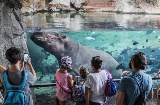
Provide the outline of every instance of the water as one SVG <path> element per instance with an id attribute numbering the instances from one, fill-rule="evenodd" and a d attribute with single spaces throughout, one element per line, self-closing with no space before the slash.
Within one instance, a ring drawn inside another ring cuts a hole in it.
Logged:
<path id="1" fill-rule="evenodd" d="M 130 58 L 135 52 L 140 51 L 144 52 L 147 56 L 148 64 L 146 70 L 146 72 L 152 76 L 156 74 L 160 67 L 160 22 L 160 15 L 142 15 L 118 14 L 110 13 L 92 12 L 90 13 L 54 13 L 50 14 L 48 13 L 31 15 L 29 16 L 24 16 L 24 20 L 26 25 L 27 39 L 28 37 L 27 43 L 30 54 L 32 61 L 32 63 L 37 73 L 38 79 L 38 83 L 44 83 L 53 81 L 53 75 L 55 71 L 59 66 L 57 61 L 55 57 L 42 49 L 43 48 L 39 47 L 30 40 L 30 35 L 36 30 L 40 30 L 52 32 L 58 32 L 69 37 L 75 41 L 85 46 L 106 52 L 110 54 L 122 65 L 119 69 L 129 70 L 128 65 Z"/>

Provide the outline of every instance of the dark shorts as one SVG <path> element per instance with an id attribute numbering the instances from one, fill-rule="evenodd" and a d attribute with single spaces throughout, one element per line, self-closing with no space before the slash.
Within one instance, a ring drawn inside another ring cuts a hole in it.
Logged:
<path id="1" fill-rule="evenodd" d="M 78 101 L 77 100 L 76 105 L 86 105 L 86 101 Z"/>
<path id="2" fill-rule="evenodd" d="M 100 103 L 92 102 L 90 100 L 90 105 L 102 105 Z"/>

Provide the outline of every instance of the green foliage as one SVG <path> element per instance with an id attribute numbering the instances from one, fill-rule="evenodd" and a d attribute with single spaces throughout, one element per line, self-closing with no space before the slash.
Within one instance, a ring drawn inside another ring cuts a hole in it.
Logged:
<path id="1" fill-rule="evenodd" d="M 129 3 L 131 4 L 135 3 L 133 4 L 137 4 L 145 2 L 150 4 L 154 6 L 158 5 L 158 0 L 130 0 Z"/>

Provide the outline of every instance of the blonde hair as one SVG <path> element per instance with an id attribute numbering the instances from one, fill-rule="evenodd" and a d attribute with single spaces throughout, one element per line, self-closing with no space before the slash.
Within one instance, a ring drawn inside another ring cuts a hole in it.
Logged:
<path id="1" fill-rule="evenodd" d="M 82 66 L 79 71 L 80 71 L 80 75 L 83 79 L 87 79 L 86 78 L 89 73 L 88 69 L 86 67 Z"/>

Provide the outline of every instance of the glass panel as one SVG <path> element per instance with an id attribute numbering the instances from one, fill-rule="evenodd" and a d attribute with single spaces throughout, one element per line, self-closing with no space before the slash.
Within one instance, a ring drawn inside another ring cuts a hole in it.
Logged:
<path id="1" fill-rule="evenodd" d="M 30 38 L 31 34 L 36 31 L 51 32 L 51 34 L 57 32 L 67 36 L 76 42 L 80 43 L 81 45 L 106 52 L 113 56 L 116 60 L 121 66 L 117 69 L 129 70 L 128 64 L 131 56 L 137 51 L 141 51 L 145 53 L 147 57 L 148 63 L 147 67 L 145 71 L 152 76 L 156 74 L 160 67 L 159 58 L 160 60 L 160 52 L 159 54 L 160 48 L 160 20 L 158 20 L 160 17 L 159 15 L 146 15 L 124 14 L 118 14 L 101 12 L 83 13 L 74 13 L 44 13 L 43 14 L 39 13 L 32 15 L 24 16 L 24 20 L 26 25 L 27 39 L 27 43 L 33 65 L 37 73 L 38 79 L 38 83 L 45 83 L 52 82 L 53 80 L 55 70 L 59 67 L 58 62 L 54 55 L 47 52 L 42 48 L 36 45 Z M 89 59 L 91 58 L 86 58 Z"/>

